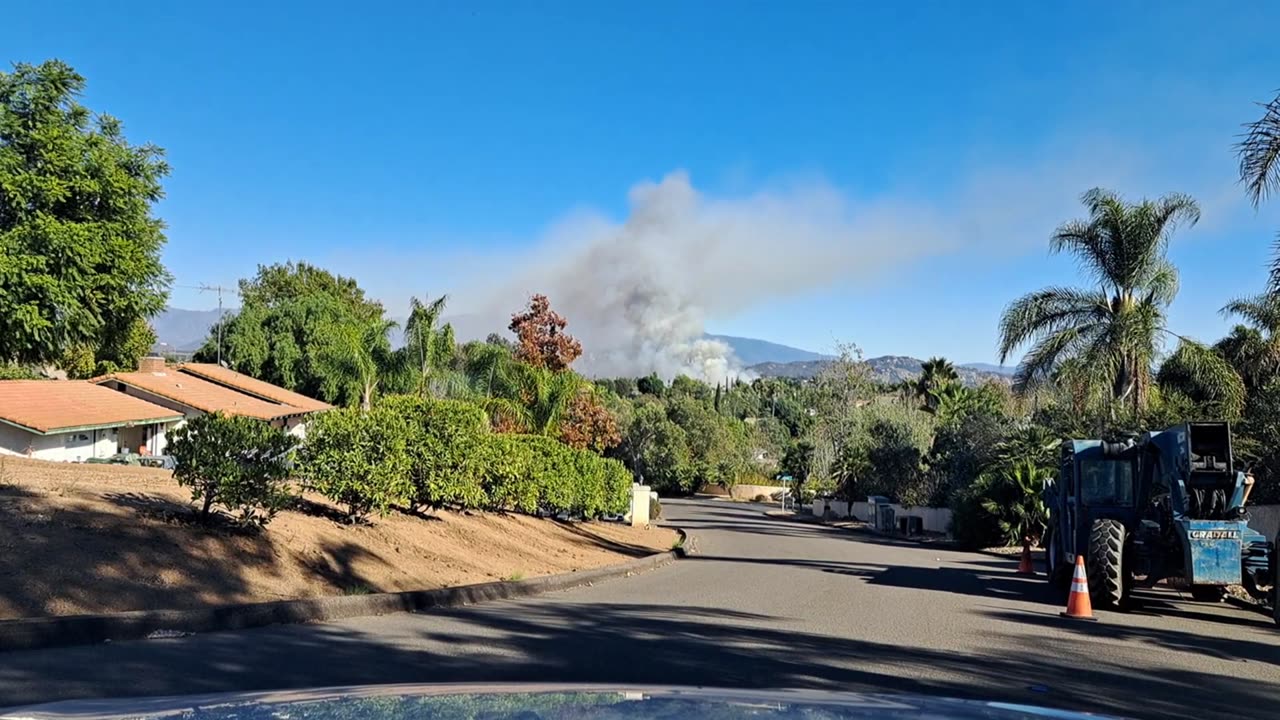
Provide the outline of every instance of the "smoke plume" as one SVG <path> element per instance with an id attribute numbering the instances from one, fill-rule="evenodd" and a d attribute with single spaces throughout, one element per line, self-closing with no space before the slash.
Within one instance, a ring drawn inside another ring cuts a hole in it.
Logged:
<path id="1" fill-rule="evenodd" d="M 697 192 L 684 172 L 673 172 L 658 182 L 639 183 L 629 193 L 629 215 L 620 224 L 597 215 L 578 215 L 550 232 L 526 269 L 490 299 L 485 314 L 518 308 L 520 296 L 535 291 L 548 293 L 554 307 L 570 319 L 569 331 L 582 339 L 586 352 L 575 368 L 595 376 L 637 376 L 654 371 L 668 378 L 681 373 L 713 382 L 741 373 L 741 366 L 726 344 L 703 338 L 705 319 L 735 312 L 766 299 L 811 292 L 841 282 L 868 278 L 891 266 L 946 247 L 935 222 L 915 209 L 906 213 L 883 205 L 856 207 L 829 186 L 816 184 L 734 198 L 712 198 Z"/>

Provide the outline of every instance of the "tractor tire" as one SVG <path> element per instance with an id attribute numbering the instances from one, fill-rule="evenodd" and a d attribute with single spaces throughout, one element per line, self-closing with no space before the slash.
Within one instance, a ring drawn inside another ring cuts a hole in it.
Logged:
<path id="1" fill-rule="evenodd" d="M 1126 537 L 1124 526 L 1115 520 L 1101 519 L 1095 521 L 1090 529 L 1088 552 L 1086 560 L 1089 587 L 1092 603 L 1100 607 L 1117 607 L 1125 600 L 1125 592 L 1128 584 L 1125 580 L 1123 556 Z"/>

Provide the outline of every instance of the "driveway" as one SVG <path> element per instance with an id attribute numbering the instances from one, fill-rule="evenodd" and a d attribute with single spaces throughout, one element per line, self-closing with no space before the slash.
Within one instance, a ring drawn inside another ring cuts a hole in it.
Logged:
<path id="1" fill-rule="evenodd" d="M 75 697 L 176 694 L 397 682 L 547 681 L 754 687 L 791 687 L 935 694 L 1030 703 L 1141 717 L 1259 717 L 1280 713 L 1280 634 L 1267 615 L 1225 605 L 1195 604 L 1167 591 L 1144 593 L 1138 608 L 1128 613 L 1099 612 L 1099 623 L 1062 620 L 1062 601 L 1039 579 L 1016 576 L 1016 559 L 946 550 L 764 516 L 760 505 L 665 500 L 669 521 L 692 532 L 694 555 L 657 571 L 539 597 L 415 615 L 397 615 L 97 646 L 0 654 L 0 707 Z"/>

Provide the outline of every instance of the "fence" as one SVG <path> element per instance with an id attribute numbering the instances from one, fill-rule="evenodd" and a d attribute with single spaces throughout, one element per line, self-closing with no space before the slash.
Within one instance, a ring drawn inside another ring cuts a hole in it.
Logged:
<path id="1" fill-rule="evenodd" d="M 923 530 L 927 533 L 949 534 L 952 517 L 951 510 L 947 508 L 915 507 L 907 507 L 900 504 L 890 504 L 896 518 L 911 517 L 921 517 Z M 849 503 L 832 499 L 817 498 L 813 502 L 809 509 L 813 514 L 820 517 L 829 512 L 834 516 L 840 518 L 851 518 L 866 522 L 871 522 L 871 506 L 865 501 L 855 501 L 850 509 Z"/>

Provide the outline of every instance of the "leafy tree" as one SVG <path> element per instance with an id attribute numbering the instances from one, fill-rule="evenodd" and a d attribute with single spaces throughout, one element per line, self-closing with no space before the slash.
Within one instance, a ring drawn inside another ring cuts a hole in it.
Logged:
<path id="1" fill-rule="evenodd" d="M 416 496 L 411 474 L 413 465 L 408 446 L 411 429 L 407 419 L 391 408 L 374 408 L 367 412 L 345 409 L 332 410 L 319 415 L 309 424 L 307 440 L 299 459 L 298 473 L 307 486 L 346 508 L 350 520 L 356 521 L 375 511 L 384 514 L 394 505 L 406 505 Z"/>
<path id="2" fill-rule="evenodd" d="M 566 370 L 582 353 L 581 343 L 565 332 L 567 321 L 557 313 L 551 310 L 549 300 L 545 295 L 535 294 L 524 311 L 513 315 L 509 328 L 517 337 L 516 357 L 534 367 L 557 371 Z"/>
<path id="3" fill-rule="evenodd" d="M 591 386 L 582 385 L 570 402 L 560 426 L 559 437 L 561 441 L 572 447 L 580 449 L 588 449 L 601 454 L 621 443 L 622 439 L 616 420 L 611 412 L 605 406 Z"/>
<path id="4" fill-rule="evenodd" d="M 664 381 L 655 373 L 637 380 L 637 388 L 640 393 L 653 396 L 662 397 L 665 391 Z"/>
<path id="5" fill-rule="evenodd" d="M 750 449 L 747 444 L 747 436 L 744 425 L 738 420 L 718 415 L 705 403 L 688 396 L 674 398 L 667 403 L 668 418 L 682 429 L 689 449 L 695 489 L 708 484 L 732 485 L 748 469 Z"/>
<path id="6" fill-rule="evenodd" d="M 1093 188 L 1082 196 L 1090 218 L 1068 222 L 1057 229 L 1050 244 L 1054 252 L 1072 252 L 1098 285 L 1096 289 L 1052 287 L 1023 296 L 1005 309 L 1000 324 L 1000 362 L 1004 362 L 1017 347 L 1032 344 L 1017 371 L 1017 384 L 1026 387 L 1051 376 L 1064 360 L 1075 358 L 1092 383 L 1109 386 L 1111 398 L 1141 410 L 1151 384 L 1151 366 L 1167 333 L 1165 311 L 1178 290 L 1177 272 L 1166 256 L 1167 240 L 1180 221 L 1192 225 L 1199 219 L 1199 208 L 1190 196 L 1174 194 L 1130 204 L 1111 191 Z"/>
<path id="7" fill-rule="evenodd" d="M 685 494 L 693 491 L 695 479 L 685 431 L 669 419 L 660 403 L 646 403 L 637 408 L 624 436 L 623 444 L 618 452 L 640 482 L 648 484 L 660 493 L 673 494 Z"/>
<path id="8" fill-rule="evenodd" d="M 198 416 L 170 433 L 168 448 L 176 463 L 175 476 L 179 485 L 191 488 L 193 502 L 201 502 L 200 519 L 207 522 L 214 504 L 226 507 L 241 525 L 266 525 L 292 497 L 287 487 L 290 455 L 295 447 L 295 438 L 259 420 L 241 416 L 227 416 L 215 413 Z"/>
<path id="9" fill-rule="evenodd" d="M 259 267 L 256 277 L 239 281 L 242 309 L 215 326 L 195 359 L 211 363 L 219 356 L 217 343 L 221 337 L 223 359 L 240 372 L 335 404 L 368 406 L 382 376 L 392 370 L 398 357 L 390 351 L 389 331 L 395 326 L 384 319 L 382 306 L 366 297 L 355 281 L 305 263 L 286 263 Z"/>
<path id="10" fill-rule="evenodd" d="M 170 278 L 162 266 L 163 224 L 151 211 L 163 195 L 161 180 L 169 172 L 160 149 L 152 145 L 131 146 L 124 137 L 120 121 L 106 114 L 95 114 L 77 101 L 86 86 L 83 77 L 62 61 L 51 60 L 39 65 L 17 63 L 11 73 L 0 73 L 0 361 L 34 365 L 55 363 L 81 348 L 91 351 L 95 360 L 126 367 L 136 364 L 134 346 L 140 323 L 164 308 Z"/>
<path id="11" fill-rule="evenodd" d="M 676 376 L 672 381 L 670 387 L 670 394 L 688 397 L 698 400 L 712 400 L 712 390 L 707 384 L 683 374 Z"/>

